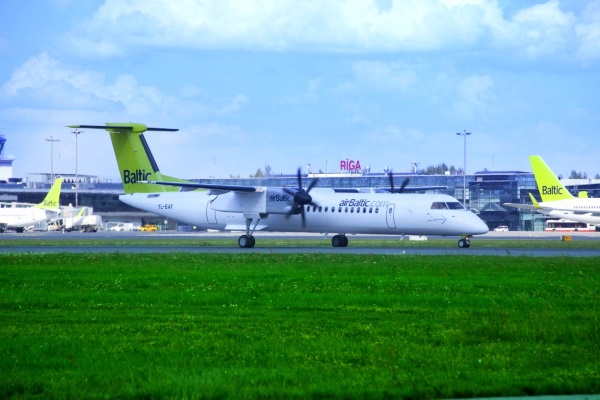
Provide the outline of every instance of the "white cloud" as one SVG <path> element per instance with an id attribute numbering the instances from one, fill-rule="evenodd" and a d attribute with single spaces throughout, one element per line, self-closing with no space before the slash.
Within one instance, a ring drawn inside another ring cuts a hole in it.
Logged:
<path id="1" fill-rule="evenodd" d="M 577 18 L 571 13 L 561 11 L 560 3 L 555 0 L 521 9 L 507 21 L 497 0 L 331 0 L 327 1 L 269 0 L 240 1 L 236 0 L 183 0 L 179 1 L 157 0 L 150 2 L 143 0 L 107 0 L 90 19 L 74 29 L 65 42 L 71 50 L 84 55 L 108 56 L 123 55 L 133 49 L 158 47 L 177 48 L 223 48 L 273 50 L 294 50 L 364 52 L 430 51 L 444 49 L 469 49 L 475 46 L 489 45 L 523 51 L 530 56 L 540 56 L 563 51 L 575 29 Z M 581 26 L 580 40 L 586 40 L 588 26 Z"/>
<path id="2" fill-rule="evenodd" d="M 579 41 L 579 47 L 577 50 L 577 55 L 584 61 L 600 58 L 600 1 L 594 1 L 588 5 L 583 12 L 583 19 L 581 23 L 577 24 L 576 31 Z"/>
<path id="3" fill-rule="evenodd" d="M 484 75 L 479 76 L 470 76 L 460 81 L 457 86 L 457 100 L 454 106 L 453 111 L 457 116 L 465 119 L 472 118 L 477 111 L 488 110 L 495 97 L 493 93 L 494 81 L 490 76 Z"/>
<path id="4" fill-rule="evenodd" d="M 86 98 L 90 101 L 100 101 L 120 104 L 132 116 L 155 114 L 164 109 L 166 105 L 174 100 L 153 87 L 140 85 L 134 77 L 126 74 L 120 75 L 112 82 L 107 82 L 103 74 L 89 70 L 83 70 L 62 65 L 59 61 L 50 57 L 46 52 L 27 60 L 24 64 L 14 71 L 10 79 L 3 86 L 2 91 L 5 96 L 13 97 L 20 96 L 34 96 L 38 98 L 42 97 L 45 102 L 59 107 L 63 105 L 72 103 L 69 98 Z"/>
<path id="5" fill-rule="evenodd" d="M 98 72 L 65 65 L 44 52 L 39 55 L 32 57 L 14 71 L 11 77 L 2 87 L 1 92 L 4 97 L 14 101 L 20 99 L 33 100 L 40 108 L 65 109 L 75 109 L 102 110 L 113 115 L 123 114 L 130 118 L 165 117 L 181 119 L 203 116 L 222 116 L 237 113 L 250 102 L 246 95 L 239 93 L 230 98 L 222 99 L 202 99 L 202 102 L 192 97 L 202 93 L 196 86 L 186 86 L 183 90 L 188 96 L 184 102 L 152 86 L 142 85 L 133 75 L 127 74 L 118 75 L 111 81 Z"/>

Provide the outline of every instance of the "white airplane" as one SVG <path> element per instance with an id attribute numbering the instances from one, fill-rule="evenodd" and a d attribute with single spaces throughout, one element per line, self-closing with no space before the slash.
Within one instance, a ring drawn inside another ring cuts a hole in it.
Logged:
<path id="1" fill-rule="evenodd" d="M 578 197 L 573 197 L 540 156 L 530 156 L 529 158 L 542 201 L 538 202 L 530 192 L 529 195 L 533 204 L 505 203 L 504 205 L 527 210 L 534 211 L 553 217 L 567 219 L 572 221 L 583 222 L 591 224 L 600 224 L 600 198 L 589 198 L 586 192 L 580 192 Z"/>
<path id="2" fill-rule="evenodd" d="M 0 203 L 0 233 L 4 232 L 8 229 L 14 229 L 18 232 L 22 232 L 26 227 L 31 226 L 39 222 L 43 222 L 57 218 L 60 213 L 59 203 L 59 199 L 63 178 L 57 178 L 43 201 L 38 204 L 33 204 L 13 202 L 8 202 Z"/>
<path id="3" fill-rule="evenodd" d="M 161 173 L 143 135 L 147 131 L 178 131 L 176 129 L 150 128 L 138 123 L 108 123 L 104 126 L 90 125 L 74 125 L 69 128 L 94 129 L 104 129 L 109 131 L 123 183 L 125 195 L 119 195 L 120 200 L 134 207 L 205 229 L 245 231 L 238 239 L 238 245 L 243 248 L 255 247 L 255 231 L 334 233 L 331 243 L 335 247 L 346 247 L 348 243 L 347 234 L 435 235 L 450 236 L 462 236 L 458 243 L 459 247 L 470 247 L 470 236 L 487 233 L 489 228 L 479 217 L 467 210 L 453 197 L 441 194 L 397 194 L 393 187 L 383 192 L 376 190 L 357 190 L 350 193 L 345 189 L 340 192 L 330 188 L 316 188 L 317 180 L 313 180 L 305 188 L 299 171 L 297 188 L 202 184 L 170 177 Z"/>

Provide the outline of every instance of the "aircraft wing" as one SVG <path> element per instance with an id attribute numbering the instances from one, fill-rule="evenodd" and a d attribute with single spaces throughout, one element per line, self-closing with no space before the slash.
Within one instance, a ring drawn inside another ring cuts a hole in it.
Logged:
<path id="1" fill-rule="evenodd" d="M 189 189 L 209 189 L 211 192 L 211 194 L 221 194 L 233 191 L 234 192 L 254 193 L 258 192 L 262 192 L 262 188 L 253 186 L 229 185 L 206 184 L 190 182 L 179 182 L 157 181 L 140 181 L 139 183 L 155 184 L 168 186 L 172 186 L 184 188 Z"/>
<path id="2" fill-rule="evenodd" d="M 513 203 L 503 203 L 503 206 L 507 206 L 517 208 L 533 211 L 542 212 L 543 210 L 540 206 L 530 205 L 531 204 Z"/>

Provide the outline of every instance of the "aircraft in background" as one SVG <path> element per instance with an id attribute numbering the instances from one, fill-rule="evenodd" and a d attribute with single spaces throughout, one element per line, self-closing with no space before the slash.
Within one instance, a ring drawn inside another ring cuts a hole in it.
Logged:
<path id="1" fill-rule="evenodd" d="M 63 178 L 57 178 L 51 187 L 48 193 L 42 202 L 38 204 L 34 204 L 14 202 L 6 202 L 0 203 L 0 233 L 4 232 L 8 229 L 13 229 L 19 232 L 23 232 L 25 228 L 40 222 L 45 222 L 57 218 L 60 213 L 59 200 Z"/>
<path id="2" fill-rule="evenodd" d="M 591 224 L 600 224 L 600 198 L 589 198 L 586 191 L 579 192 L 579 197 L 573 196 L 566 188 L 540 156 L 533 155 L 529 157 L 535 178 L 542 201 L 538 202 L 530 192 L 529 194 L 532 204 L 506 203 L 504 205 L 512 207 L 534 211 L 553 217 Z"/>
<path id="3" fill-rule="evenodd" d="M 316 188 L 317 180 L 312 180 L 305 188 L 299 169 L 297 179 L 297 187 L 275 187 L 205 184 L 201 184 L 164 175 L 159 169 L 143 134 L 147 131 L 177 131 L 177 129 L 151 128 L 139 123 L 108 123 L 104 125 L 73 125 L 68 127 L 86 129 L 103 129 L 109 131 L 123 184 L 125 194 L 118 197 L 121 201 L 137 208 L 205 229 L 236 231 L 246 231 L 238 239 L 238 245 L 243 248 L 255 247 L 255 231 L 334 233 L 331 243 L 335 247 L 347 247 L 348 241 L 347 234 L 433 235 L 452 236 L 462 236 L 458 243 L 459 247 L 470 247 L 470 236 L 487 233 L 489 228 L 478 216 L 467 210 L 453 197 L 443 194 L 398 194 L 393 187 L 383 192 L 371 189 L 359 190 Z"/>

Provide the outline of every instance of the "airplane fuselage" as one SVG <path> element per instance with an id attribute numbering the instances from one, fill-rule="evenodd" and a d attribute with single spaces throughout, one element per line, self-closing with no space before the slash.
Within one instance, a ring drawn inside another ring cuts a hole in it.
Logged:
<path id="1" fill-rule="evenodd" d="M 0 225 L 7 228 L 22 228 L 30 226 L 40 222 L 43 222 L 57 217 L 58 213 L 40 208 L 34 207 L 2 207 L 0 210 Z"/>
<path id="2" fill-rule="evenodd" d="M 465 209 L 451 196 L 439 194 L 344 193 L 337 193 L 333 189 L 315 188 L 310 193 L 316 205 L 305 205 L 306 223 L 304 227 L 300 215 L 290 213 L 293 206 L 293 198 L 280 188 L 270 187 L 256 193 L 229 192 L 222 194 L 212 194 L 208 191 L 137 193 L 121 195 L 120 200 L 134 207 L 202 228 L 224 230 L 245 230 L 249 228 L 257 231 L 335 233 L 418 235 L 441 235 L 446 236 L 484 234 L 489 228 L 473 213 Z"/>
<path id="3" fill-rule="evenodd" d="M 589 223 L 590 224 L 600 225 L 600 198 L 571 198 L 573 199 L 558 200 L 547 202 L 540 202 L 538 212 L 542 213 L 551 217 L 566 219 L 573 221 Z"/>

